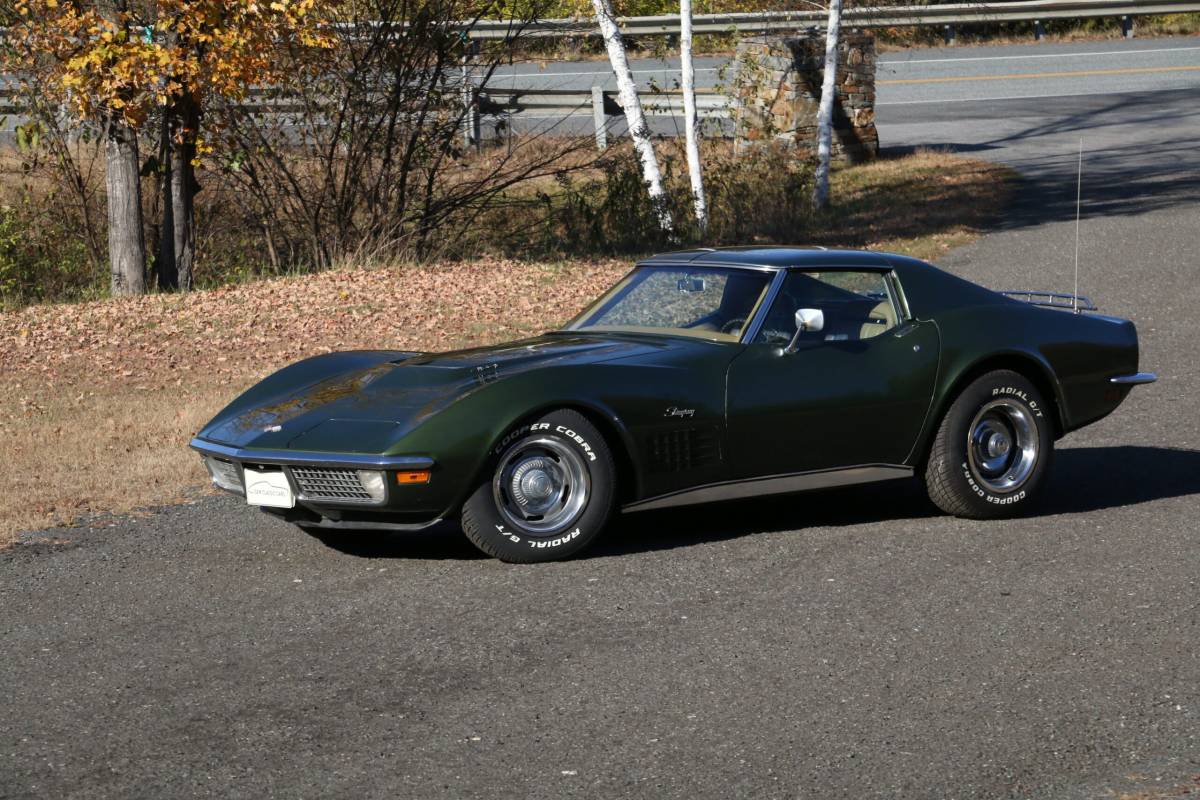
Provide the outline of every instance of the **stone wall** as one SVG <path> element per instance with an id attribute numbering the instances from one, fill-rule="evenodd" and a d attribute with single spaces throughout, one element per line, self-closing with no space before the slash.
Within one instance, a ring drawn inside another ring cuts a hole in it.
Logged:
<path id="1" fill-rule="evenodd" d="M 733 87 L 738 106 L 734 110 L 740 146 L 768 141 L 783 142 L 798 149 L 815 153 L 817 134 L 816 121 L 824 70 L 824 38 L 818 34 L 792 37 L 771 36 L 746 38 L 737 47 Z M 837 96 L 834 108 L 833 155 L 835 159 L 857 163 L 874 159 L 878 153 L 879 144 L 874 112 L 876 59 L 874 37 L 869 34 L 844 31 L 839 38 Z"/>

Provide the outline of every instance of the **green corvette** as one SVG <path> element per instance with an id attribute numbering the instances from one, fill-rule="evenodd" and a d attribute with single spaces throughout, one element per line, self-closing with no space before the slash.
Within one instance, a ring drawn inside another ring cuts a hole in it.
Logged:
<path id="1" fill-rule="evenodd" d="M 1114 411 L 1136 384 L 1153 382 L 1155 375 L 1138 371 L 1138 337 L 1131 321 L 1100 315 L 1079 296 L 990 291 L 912 258 L 880 253 L 758 247 L 680 251 L 647 259 L 561 330 L 509 344 L 440 354 L 360 350 L 317 356 L 286 367 L 247 390 L 192 439 L 216 485 L 305 528 L 415 531 L 459 515 L 464 533 L 483 551 L 509 562 L 561 559 L 581 551 L 621 512 L 921 476 L 934 503 L 951 515 L 995 519 L 1024 511 L 1045 483 L 1055 440 Z"/>

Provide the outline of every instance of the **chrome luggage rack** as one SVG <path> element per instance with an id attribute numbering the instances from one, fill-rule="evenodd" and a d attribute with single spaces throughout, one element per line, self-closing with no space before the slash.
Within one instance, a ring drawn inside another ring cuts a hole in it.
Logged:
<path id="1" fill-rule="evenodd" d="M 1066 293 L 1028 291 L 1000 291 L 999 294 L 1035 305 L 1077 311 L 1095 311 L 1099 308 L 1086 296 Z"/>

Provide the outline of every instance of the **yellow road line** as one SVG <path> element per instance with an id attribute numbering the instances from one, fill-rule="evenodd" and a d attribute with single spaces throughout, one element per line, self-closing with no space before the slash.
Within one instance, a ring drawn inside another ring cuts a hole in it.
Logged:
<path id="1" fill-rule="evenodd" d="M 980 81 L 1015 80 L 1023 79 L 1062 78 L 1113 75 L 1140 74 L 1194 71 L 1200 71 L 1200 65 L 1189 66 L 1133 68 L 1051 72 L 1019 73 L 1000 75 L 962 76 L 938 78 L 914 79 L 876 80 L 877 85 L 923 84 Z"/>

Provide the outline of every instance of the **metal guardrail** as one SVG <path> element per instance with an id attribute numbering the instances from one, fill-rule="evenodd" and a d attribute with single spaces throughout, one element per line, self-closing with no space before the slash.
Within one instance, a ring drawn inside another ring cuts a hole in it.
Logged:
<path id="1" fill-rule="evenodd" d="M 617 91 L 596 86 L 581 90 L 564 89 L 502 88 L 488 86 L 476 91 L 474 104 L 466 122 L 466 139 L 470 144 L 480 139 L 480 117 L 500 118 L 523 114 L 540 119 L 564 119 L 574 116 L 589 116 L 593 119 L 594 134 L 599 148 L 604 149 L 607 144 L 608 127 L 613 118 L 624 116 L 617 99 Z M 266 115 L 300 113 L 306 108 L 289 97 L 276 95 L 268 90 L 256 89 L 239 106 L 244 112 Z M 647 116 L 683 117 L 682 90 L 657 90 L 641 92 L 643 111 Z M 731 119 L 733 115 L 732 100 L 715 88 L 698 88 L 695 93 L 698 116 L 703 119 Z M 0 117 L 19 117 L 24 111 L 16 99 L 17 93 L 11 89 L 0 88 Z"/>
<path id="2" fill-rule="evenodd" d="M 600 90 L 600 86 L 589 90 L 538 89 L 499 89 L 488 86 L 479 93 L 479 105 L 481 113 L 488 115 L 535 112 L 538 116 L 566 116 L 578 113 L 594 114 L 598 108 L 608 117 L 624 113 L 616 99 L 617 91 Z M 665 116 L 683 116 L 682 92 L 678 90 L 640 91 L 644 114 Z M 730 98 L 716 90 L 697 88 L 696 93 L 697 111 L 702 116 L 713 118 L 728 118 L 731 114 Z"/>
<path id="3" fill-rule="evenodd" d="M 468 116 L 466 138 L 468 144 L 478 142 L 481 136 L 479 116 L 503 117 L 524 113 L 537 118 L 562 119 L 577 115 L 591 115 L 597 148 L 606 149 L 610 119 L 624 114 L 617 100 L 617 92 L 594 86 L 587 90 L 541 89 L 502 89 L 487 87 L 477 95 L 479 114 Z M 658 90 L 639 93 L 645 116 L 683 117 L 682 90 Z M 733 103 L 729 96 L 713 88 L 697 88 L 696 93 L 697 116 L 706 120 L 730 119 L 734 117 Z"/>
<path id="4" fill-rule="evenodd" d="M 930 5 L 849 7 L 843 11 L 842 25 L 860 28 L 963 25 L 978 23 L 1105 17 L 1123 17 L 1200 12 L 1200 3 L 1195 0 L 1013 0 L 1009 2 L 983 2 Z M 693 15 L 693 31 L 701 34 L 777 32 L 824 26 L 827 12 L 814 10 Z M 593 17 L 529 20 L 507 19 L 452 23 L 474 40 L 501 40 L 513 38 L 546 38 L 599 35 Z M 677 36 L 681 32 L 678 15 L 617 18 L 623 33 L 630 36 Z M 6 35 L 6 29 L 0 28 L 0 36 Z"/>
<path id="5" fill-rule="evenodd" d="M 1021 0 L 1017 2 L 995 2 L 883 7 L 850 7 L 843 12 L 842 25 L 859 28 L 964 25 L 974 23 L 1021 21 L 1041 21 L 1069 18 L 1121 17 L 1200 12 L 1200 3 L 1195 0 Z M 694 15 L 693 32 L 702 34 L 725 33 L 762 33 L 797 30 L 825 25 L 826 13 L 820 10 Z M 520 24 L 509 21 L 480 20 L 470 27 L 471 39 L 484 40 L 508 39 L 514 36 L 547 38 L 598 34 L 593 18 L 547 19 Z M 618 18 L 622 33 L 631 36 L 677 36 L 680 32 L 678 15 Z"/>

